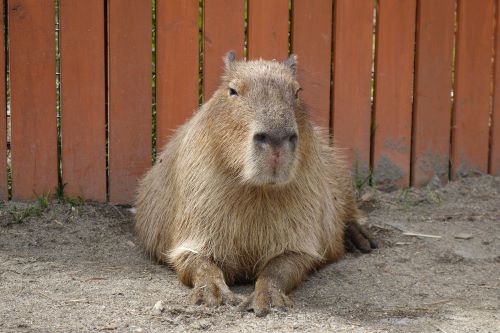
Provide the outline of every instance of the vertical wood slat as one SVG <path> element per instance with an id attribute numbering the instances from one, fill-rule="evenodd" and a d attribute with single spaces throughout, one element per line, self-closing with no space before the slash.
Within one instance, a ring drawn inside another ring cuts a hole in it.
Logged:
<path id="1" fill-rule="evenodd" d="M 5 81 L 5 51 L 4 39 L 2 39 L 0 48 L 3 52 L 0 52 L 0 112 L 0 181 L 0 200 L 6 200 L 8 197 L 7 166 L 7 125 Z M 4 17 L 4 4 L 3 0 L 0 4 L 0 13 L 2 13 L 0 20 L 0 36 L 4 36 L 5 31 L 4 26 L 5 26 Z"/>
<path id="2" fill-rule="evenodd" d="M 315 122 L 325 128 L 329 128 L 330 114 L 330 80 L 331 58 L 332 2 L 329 0 L 314 0 L 306 1 L 294 0 L 293 4 L 292 33 L 292 52 L 299 56 L 298 74 L 298 78 L 303 89 L 301 93 L 302 98 L 305 103 Z"/>
<path id="3" fill-rule="evenodd" d="M 412 97 L 414 54 L 416 0 L 386 0 L 377 2 L 377 19 L 375 100 L 373 156 L 374 179 L 378 186 L 385 188 L 408 187 L 410 178 L 411 123 L 412 115 Z"/>
<path id="4" fill-rule="evenodd" d="M 280 61 L 285 59 L 288 54 L 288 34 L 289 4 L 288 0 L 250 0 L 248 3 L 248 59 L 255 59 L 262 58 L 268 60 L 275 59 Z"/>
<path id="5" fill-rule="evenodd" d="M 458 24 L 456 50 L 456 59 L 455 94 L 452 135 L 452 153 L 451 157 L 452 165 L 451 170 L 453 178 L 466 175 L 472 172 L 487 172 L 488 164 L 490 93 L 491 73 L 492 43 L 494 27 L 494 0 L 487 0 L 475 2 L 459 0 L 458 5 Z"/>
<path id="6" fill-rule="evenodd" d="M 500 175 L 500 0 L 496 0 L 496 21 L 495 44 L 495 59 L 494 82 L 493 108 L 492 112 L 491 129 L 490 145 L 489 168 L 489 173 L 495 175 Z"/>
<path id="7" fill-rule="evenodd" d="M 199 27 L 198 23 L 199 17 L 199 2 L 195 0 L 187 0 L 185 1 L 158 1 L 156 12 L 157 32 L 156 36 L 157 44 L 156 84 L 157 122 L 157 151 L 161 150 L 175 129 L 184 123 L 196 110 L 198 106 L 198 96 L 199 90 L 198 85 L 199 75 L 198 71 L 199 61 Z"/>
<path id="8" fill-rule="evenodd" d="M 353 166 L 354 172 L 358 175 L 364 177 L 368 176 L 370 165 L 371 96 L 372 47 L 373 37 L 373 12 L 374 6 L 372 0 L 337 0 L 335 5 L 334 34 L 334 51 L 332 105 L 332 125 L 334 141 L 338 147 L 343 148 Z"/>
<path id="9" fill-rule="evenodd" d="M 151 47 L 152 7 L 151 1 L 139 0 L 114 0 L 108 1 L 109 57 L 109 168 L 109 198 L 111 203 L 130 203 L 133 199 L 137 181 L 151 165 L 152 141 L 151 137 L 152 133 L 152 51 Z"/>
<path id="10" fill-rule="evenodd" d="M 245 7 L 244 0 L 212 0 L 204 2 L 203 13 L 203 94 L 205 102 L 210 98 L 219 85 L 221 76 L 223 72 L 223 56 L 230 50 L 235 51 L 238 59 L 242 59 L 244 55 L 244 41 L 245 37 L 244 24 L 244 13 Z"/>
<path id="11" fill-rule="evenodd" d="M 61 113 L 63 182 L 65 186 L 65 194 L 71 197 L 80 197 L 101 202 L 106 200 L 105 121 L 105 117 L 104 16 L 104 6 L 101 0 L 74 1 L 68 0 L 60 0 L 60 23 L 61 31 L 60 38 L 61 60 Z"/>
<path id="12" fill-rule="evenodd" d="M 426 185 L 435 174 L 445 183 L 448 178 L 450 139 L 451 99 L 452 65 L 454 28 L 455 0 L 420 0 L 418 7 L 418 14 L 416 52 L 414 110 L 413 118 L 412 185 L 421 186 Z"/>
<path id="13" fill-rule="evenodd" d="M 58 182 L 57 167 L 56 93 L 55 72 L 55 10 L 53 0 L 28 1 L 24 0 L 10 0 L 9 5 L 9 36 L 11 104 L 12 147 L 12 182 L 14 199 L 26 199 L 56 191 Z"/>

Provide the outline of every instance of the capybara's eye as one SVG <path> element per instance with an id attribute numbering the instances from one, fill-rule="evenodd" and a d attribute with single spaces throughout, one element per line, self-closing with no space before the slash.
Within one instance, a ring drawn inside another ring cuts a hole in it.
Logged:
<path id="1" fill-rule="evenodd" d="M 254 135 L 254 141 L 257 143 L 262 144 L 266 142 L 267 140 L 267 135 L 263 133 L 258 133 Z"/>
<path id="2" fill-rule="evenodd" d="M 229 88 L 229 95 L 232 96 L 238 96 L 238 92 L 234 89 L 233 88 Z"/>

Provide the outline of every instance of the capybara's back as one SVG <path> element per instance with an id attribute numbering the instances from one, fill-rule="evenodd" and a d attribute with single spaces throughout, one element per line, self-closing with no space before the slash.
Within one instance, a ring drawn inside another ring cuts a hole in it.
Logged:
<path id="1" fill-rule="evenodd" d="M 226 282 L 256 280 L 256 290 L 243 304 L 244 308 L 253 309 L 259 315 L 267 313 L 270 307 L 285 307 L 291 304 L 286 294 L 296 286 L 310 270 L 340 258 L 344 251 L 344 230 L 356 221 L 357 211 L 350 178 L 341 156 L 328 143 L 328 137 L 312 124 L 309 116 L 299 97 L 300 87 L 296 79 L 295 56 L 282 63 L 274 61 L 236 61 L 230 52 L 225 59 L 226 68 L 220 87 L 215 93 L 187 123 L 177 130 L 163 151 L 157 158 L 157 162 L 141 181 L 136 202 L 137 214 L 136 228 L 148 253 L 159 261 L 169 264 L 176 270 L 182 282 L 193 287 L 193 302 L 213 305 L 223 303 L 237 303 L 239 299 L 228 288 Z M 353 228 L 354 241 L 369 249 L 370 245 L 362 229 Z"/>

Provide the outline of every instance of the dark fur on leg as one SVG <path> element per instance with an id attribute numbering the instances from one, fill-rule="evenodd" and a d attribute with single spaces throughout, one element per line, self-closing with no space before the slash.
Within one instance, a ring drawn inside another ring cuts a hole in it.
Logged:
<path id="1" fill-rule="evenodd" d="M 364 226 L 355 221 L 351 221 L 346 225 L 344 241 L 345 241 L 345 247 L 348 252 L 355 252 L 359 251 L 363 253 L 369 253 L 374 249 L 378 248 L 378 243 L 371 234 L 369 230 Z"/>

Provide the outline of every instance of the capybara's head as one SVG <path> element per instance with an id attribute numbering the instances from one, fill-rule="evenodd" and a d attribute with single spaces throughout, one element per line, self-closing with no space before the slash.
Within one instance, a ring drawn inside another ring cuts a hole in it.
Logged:
<path id="1" fill-rule="evenodd" d="M 300 102 L 298 95 L 300 87 L 296 79 L 296 56 L 293 55 L 283 62 L 258 60 L 254 61 L 236 61 L 234 52 L 229 52 L 225 58 L 225 72 L 220 86 L 214 98 L 217 102 L 217 109 L 225 114 L 224 119 L 222 143 L 225 157 L 237 171 L 241 182 L 258 186 L 265 185 L 277 185 L 284 184 L 293 179 L 298 160 L 297 153 L 301 138 L 297 121 L 298 115 L 301 111 Z"/>

